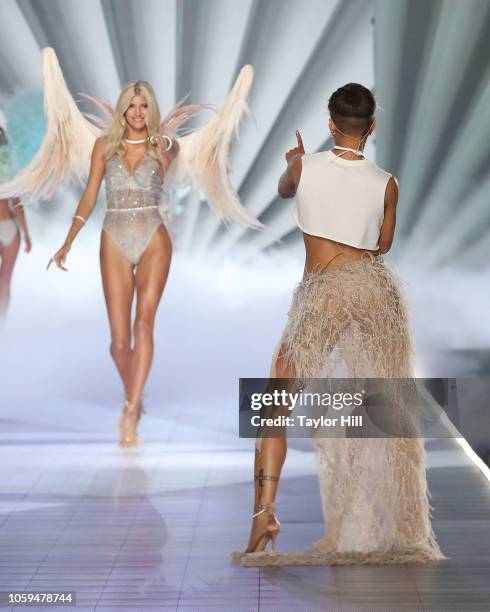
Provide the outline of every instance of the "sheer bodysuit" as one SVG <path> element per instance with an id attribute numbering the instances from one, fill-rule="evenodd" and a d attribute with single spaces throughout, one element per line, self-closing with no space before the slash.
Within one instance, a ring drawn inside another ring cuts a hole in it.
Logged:
<path id="1" fill-rule="evenodd" d="M 136 266 L 139 261 L 155 231 L 163 222 L 159 209 L 163 182 L 159 173 L 159 163 L 147 154 L 132 175 L 129 173 L 123 159 L 119 156 L 113 158 L 106 163 L 105 183 L 106 187 L 106 213 L 103 224 L 103 229 L 121 249 L 126 257 Z"/>

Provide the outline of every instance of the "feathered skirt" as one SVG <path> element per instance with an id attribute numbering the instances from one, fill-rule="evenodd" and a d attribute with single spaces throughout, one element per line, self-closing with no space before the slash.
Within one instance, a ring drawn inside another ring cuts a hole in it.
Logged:
<path id="1" fill-rule="evenodd" d="M 374 438 L 314 437 L 322 505 L 326 531 L 325 537 L 306 551 L 295 553 L 252 553 L 235 560 L 242 565 L 302 565 L 422 562 L 444 558 L 432 532 L 426 479 L 424 446 L 421 437 L 380 437 Z M 384 261 L 383 257 L 370 255 L 337 268 L 306 274 L 294 293 L 287 324 L 274 356 L 271 377 L 275 376 L 274 367 L 276 357 L 280 353 L 284 364 L 289 365 L 299 380 L 323 377 L 412 378 L 413 342 L 407 308 L 400 279 Z"/>

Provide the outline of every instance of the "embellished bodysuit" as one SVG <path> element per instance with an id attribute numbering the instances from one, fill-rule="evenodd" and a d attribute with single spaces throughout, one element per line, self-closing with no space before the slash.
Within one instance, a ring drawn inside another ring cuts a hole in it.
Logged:
<path id="1" fill-rule="evenodd" d="M 126 257 L 135 265 L 139 262 L 155 231 L 163 222 L 159 208 L 163 182 L 160 176 L 158 162 L 147 154 L 131 175 L 121 157 L 117 156 L 107 161 L 105 179 L 107 204 L 103 228 L 121 249 Z"/>

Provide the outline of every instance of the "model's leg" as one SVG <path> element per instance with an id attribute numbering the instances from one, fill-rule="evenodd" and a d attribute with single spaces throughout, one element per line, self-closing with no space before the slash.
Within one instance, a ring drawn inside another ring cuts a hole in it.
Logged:
<path id="1" fill-rule="evenodd" d="M 268 524 L 273 526 L 276 521 L 273 512 L 281 471 L 287 454 L 287 439 L 284 428 L 274 428 L 274 435 L 270 437 L 266 436 L 260 439 L 260 449 L 255 450 L 254 478 L 255 482 L 254 515 L 264 509 L 268 510 L 255 517 L 252 525 L 247 552 L 263 551 L 269 539 L 265 537 L 261 538 L 261 534 L 266 533 Z M 286 363 L 280 349 L 274 354 L 271 370 L 271 379 L 294 379 L 295 375 L 294 368 Z"/>
<path id="2" fill-rule="evenodd" d="M 103 289 L 109 318 L 111 336 L 110 353 L 115 363 L 124 386 L 126 397 L 129 389 L 132 353 L 131 346 L 131 309 L 134 293 L 134 280 L 133 265 L 124 255 L 121 250 L 103 230 L 101 237 L 101 245 L 100 258 Z"/>
<path id="3" fill-rule="evenodd" d="M 264 437 L 260 439 L 260 449 L 256 449 L 255 456 L 255 466 L 254 470 L 255 476 L 254 512 L 257 512 L 260 501 L 274 501 L 278 485 L 277 484 L 286 455 L 287 449 L 287 439 L 286 435 L 282 435 L 276 428 L 276 436 L 272 437 Z M 277 378 L 290 379 L 294 378 L 294 371 L 292 366 L 284 364 L 284 359 L 279 349 L 274 355 L 271 370 L 271 378 Z"/>
<path id="4" fill-rule="evenodd" d="M 294 355 L 285 360 L 282 345 L 275 354 L 271 370 L 271 378 L 295 380 L 298 375 L 312 377 L 322 369 L 322 363 L 328 358 L 348 324 L 340 292 L 334 291 L 315 291 L 301 296 L 293 301 L 287 331 L 289 345 Z M 267 431 L 260 441 L 260 450 L 256 450 L 255 463 L 255 510 L 274 503 L 281 471 L 286 456 L 287 440 L 284 431 L 280 432 L 277 427 L 273 437 L 267 437 Z M 259 541 L 261 534 L 266 532 L 268 523 L 264 514 L 255 518 L 252 528 L 249 545 L 247 552 L 263 550 L 267 542 L 266 536 Z M 309 338 L 306 344 L 304 338 Z M 295 370 L 299 364 L 300 370 Z M 299 387 L 299 381 L 294 385 Z"/>
<path id="5" fill-rule="evenodd" d="M 134 337 L 135 341 L 133 357 L 131 367 L 131 379 L 128 397 L 129 404 L 133 407 L 138 406 L 151 365 L 153 356 L 153 330 L 156 313 L 167 279 L 171 260 L 172 250 L 171 241 L 166 230 L 162 224 L 155 232 L 147 248 L 141 258 L 135 274 L 137 299 L 136 314 L 134 325 Z"/>
<path id="6" fill-rule="evenodd" d="M 0 245 L 0 320 L 4 318 L 6 315 L 10 299 L 10 288 L 12 275 L 19 249 L 20 243 L 20 237 L 18 232 L 14 239 L 7 245 Z"/>

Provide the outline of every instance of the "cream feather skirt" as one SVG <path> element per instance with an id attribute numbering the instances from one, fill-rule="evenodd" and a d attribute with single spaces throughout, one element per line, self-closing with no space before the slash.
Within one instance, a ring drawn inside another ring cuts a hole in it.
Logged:
<path id="1" fill-rule="evenodd" d="M 234 554 L 233 562 L 247 566 L 348 564 L 423 562 L 444 558 L 435 539 L 431 525 L 431 511 L 426 479 L 424 446 L 421 437 L 377 438 L 315 437 L 315 448 L 326 536 L 306 551 L 290 553 L 272 553 Z M 276 350 L 300 380 L 322 377 L 412 378 L 413 342 L 407 308 L 400 279 L 381 256 L 370 256 L 333 269 L 307 274 L 295 290 L 285 330 Z M 274 357 L 271 377 L 274 377 Z"/>

